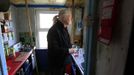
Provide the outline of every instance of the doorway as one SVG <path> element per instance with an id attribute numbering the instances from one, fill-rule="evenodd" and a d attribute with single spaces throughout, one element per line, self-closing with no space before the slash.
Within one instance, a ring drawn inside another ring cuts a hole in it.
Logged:
<path id="1" fill-rule="evenodd" d="M 124 75 L 130 75 L 128 74 L 134 75 L 133 69 L 134 65 L 133 63 L 134 63 L 133 59 L 134 55 L 134 47 L 133 46 L 134 42 L 134 38 L 133 40 L 134 36 L 134 16 L 133 14 L 133 19 L 131 33 L 129 43 L 128 53 L 127 58 L 126 64 L 125 68 Z"/>

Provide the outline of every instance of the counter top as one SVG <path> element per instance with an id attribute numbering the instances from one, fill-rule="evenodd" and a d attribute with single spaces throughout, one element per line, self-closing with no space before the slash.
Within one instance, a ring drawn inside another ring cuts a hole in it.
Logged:
<path id="1" fill-rule="evenodd" d="M 72 54 L 72 56 L 74 60 L 80 71 L 82 75 L 84 75 L 84 69 L 82 65 L 83 62 L 84 64 L 84 56 L 83 58 L 84 52 L 82 48 L 80 48 L 78 52 Z"/>
<path id="2" fill-rule="evenodd" d="M 16 57 L 8 57 L 7 59 L 8 73 L 10 75 L 15 75 L 16 73 L 24 63 L 32 53 L 33 50 L 32 50 L 28 52 L 16 52 Z"/>

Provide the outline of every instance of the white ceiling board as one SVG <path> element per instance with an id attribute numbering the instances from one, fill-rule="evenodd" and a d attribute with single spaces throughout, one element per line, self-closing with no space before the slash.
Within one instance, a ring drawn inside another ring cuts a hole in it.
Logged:
<path id="1" fill-rule="evenodd" d="M 28 3 L 31 4 L 65 4 L 66 0 L 28 0 Z M 12 3 L 17 4 L 24 4 L 25 2 L 25 0 L 10 0 Z"/>
<path id="2" fill-rule="evenodd" d="M 25 4 L 25 0 L 10 0 L 12 3 L 17 4 Z M 28 0 L 28 3 L 33 3 L 33 0 Z"/>
<path id="3" fill-rule="evenodd" d="M 72 5 L 72 0 L 28 0 L 28 3 L 31 4 L 45 4 L 58 5 L 65 5 L 63 4 L 68 5 Z M 25 4 L 25 0 L 11 0 L 12 3 L 17 4 Z M 84 5 L 84 1 L 86 0 L 74 0 L 76 6 L 77 5 Z"/>
<path id="4" fill-rule="evenodd" d="M 34 3 L 40 3 L 38 4 L 43 3 L 47 4 L 51 1 L 49 0 L 33 0 Z"/>
<path id="5" fill-rule="evenodd" d="M 66 3 L 66 0 L 56 0 L 57 3 Z"/>

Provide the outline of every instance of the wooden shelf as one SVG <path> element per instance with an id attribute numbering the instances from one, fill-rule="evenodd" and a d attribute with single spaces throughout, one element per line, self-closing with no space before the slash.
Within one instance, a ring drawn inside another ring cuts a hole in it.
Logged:
<path id="1" fill-rule="evenodd" d="M 15 31 L 8 31 L 6 32 L 2 32 L 2 34 L 13 32 Z"/>

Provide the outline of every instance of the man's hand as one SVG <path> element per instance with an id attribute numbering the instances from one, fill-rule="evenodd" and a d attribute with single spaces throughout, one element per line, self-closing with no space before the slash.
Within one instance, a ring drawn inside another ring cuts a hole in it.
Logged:
<path id="1" fill-rule="evenodd" d="M 69 54 L 70 52 L 71 54 L 77 51 L 76 50 L 75 48 L 70 48 L 69 50 Z"/>

